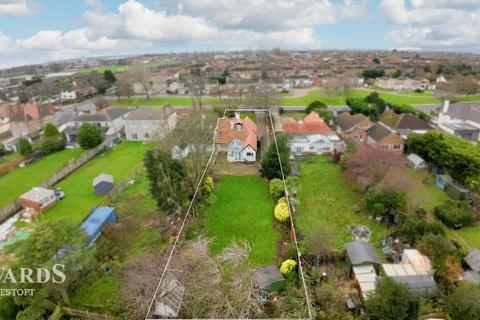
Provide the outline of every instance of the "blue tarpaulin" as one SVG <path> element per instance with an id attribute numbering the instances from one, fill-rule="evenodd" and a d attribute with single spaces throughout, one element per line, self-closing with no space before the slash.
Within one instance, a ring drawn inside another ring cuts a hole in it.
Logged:
<path id="1" fill-rule="evenodd" d="M 107 225 L 116 223 L 116 215 L 115 208 L 111 207 L 99 207 L 92 210 L 92 212 L 88 218 L 82 223 L 81 228 L 85 231 L 88 236 L 87 245 L 93 244 L 100 235 L 103 228 Z"/>

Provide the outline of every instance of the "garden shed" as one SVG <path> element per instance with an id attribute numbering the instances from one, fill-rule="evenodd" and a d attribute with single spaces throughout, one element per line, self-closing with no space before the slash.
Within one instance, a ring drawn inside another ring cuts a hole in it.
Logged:
<path id="1" fill-rule="evenodd" d="M 410 291 L 423 297 L 428 298 L 434 297 L 438 295 L 438 288 L 432 274 L 429 274 L 417 269 L 410 263 L 406 263 L 404 264 L 382 264 L 382 267 L 386 276 L 390 278 L 397 283 L 406 285 Z"/>
<path id="2" fill-rule="evenodd" d="M 407 156 L 407 162 L 409 166 L 410 166 L 416 170 L 425 169 L 427 166 L 427 164 L 425 160 L 416 154 L 414 153 L 412 153 Z"/>
<path id="3" fill-rule="evenodd" d="M 346 251 L 347 256 L 352 266 L 364 265 L 371 264 L 375 266 L 378 266 L 382 263 L 374 248 L 370 243 L 362 240 L 356 240 L 345 245 Z"/>
<path id="4" fill-rule="evenodd" d="M 276 291 L 282 288 L 285 283 L 285 279 L 278 269 L 275 265 L 266 265 L 261 267 L 260 267 L 255 270 L 255 280 L 259 288 L 268 292 L 272 291 Z"/>
<path id="5" fill-rule="evenodd" d="M 436 177 L 436 184 L 440 189 L 445 190 L 449 184 L 453 182 L 453 180 L 449 175 L 445 174 L 438 174 Z"/>
<path id="6" fill-rule="evenodd" d="M 113 177 L 114 176 L 107 174 L 103 173 L 95 177 L 93 181 L 93 185 L 95 192 L 96 195 L 103 195 L 108 193 L 114 188 Z"/>
<path id="7" fill-rule="evenodd" d="M 451 198 L 455 200 L 465 200 L 469 197 L 470 191 L 466 188 L 458 184 L 458 183 L 453 182 L 448 185 L 447 186 L 445 190 L 446 194 Z"/>
<path id="8" fill-rule="evenodd" d="M 38 212 L 43 212 L 55 203 L 56 203 L 57 199 L 53 190 L 48 189 L 41 187 L 33 187 L 33 188 L 19 197 L 19 201 L 24 208 L 31 208 Z"/>
<path id="9" fill-rule="evenodd" d="M 93 244 L 100 235 L 105 226 L 116 223 L 116 210 L 112 207 L 99 207 L 94 209 L 93 209 L 89 217 L 82 223 L 81 227 L 86 233 L 88 237 L 87 244 L 89 245 Z"/>
<path id="10" fill-rule="evenodd" d="M 464 259 L 465 264 L 473 271 L 479 274 L 480 274 L 480 250 L 476 249 L 471 249 L 468 254 Z"/>
<path id="11" fill-rule="evenodd" d="M 377 276 L 375 269 L 372 264 L 367 264 L 369 265 L 355 266 L 352 269 L 353 275 L 358 284 L 358 291 L 363 300 L 366 300 L 370 294 L 374 294 L 376 286 Z"/>

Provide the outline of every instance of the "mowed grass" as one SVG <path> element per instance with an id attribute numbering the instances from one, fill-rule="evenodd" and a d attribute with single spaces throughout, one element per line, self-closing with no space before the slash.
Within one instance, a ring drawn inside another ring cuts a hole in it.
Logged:
<path id="1" fill-rule="evenodd" d="M 298 198 L 299 202 L 295 216 L 295 221 L 297 229 L 301 234 L 306 236 L 318 230 L 322 230 L 328 234 L 332 239 L 332 244 L 335 250 L 340 251 L 344 249 L 345 243 L 353 240 L 352 234 L 347 228 L 351 226 L 362 225 L 369 227 L 372 232 L 371 243 L 376 244 L 381 239 L 385 232 L 386 228 L 384 225 L 368 220 L 368 214 L 363 207 L 363 198 L 353 190 L 351 185 L 344 177 L 339 166 L 331 161 L 329 157 L 318 156 L 311 159 L 311 161 L 303 162 L 299 164 L 301 173 L 300 178 L 300 189 L 298 193 Z M 353 207 L 357 207 L 360 211 L 354 212 Z"/>
<path id="2" fill-rule="evenodd" d="M 115 104 L 121 106 L 163 106 L 169 104 L 175 106 L 192 106 L 192 99 L 189 97 L 182 97 L 174 96 L 170 97 L 166 96 L 167 97 L 154 97 L 147 99 L 144 97 L 138 97 L 129 99 L 127 98 L 122 98 L 115 100 Z M 202 104 L 207 105 L 214 105 L 218 104 L 218 99 L 211 97 L 202 98 Z"/>
<path id="3" fill-rule="evenodd" d="M 388 102 L 399 104 L 426 104 L 439 102 L 438 98 L 429 93 L 421 94 L 423 93 L 399 92 L 398 93 L 387 91 L 356 88 L 347 90 L 344 94 L 337 92 L 331 92 L 321 89 L 314 89 L 310 91 L 303 97 L 288 98 L 284 98 L 281 105 L 288 106 L 306 106 L 313 101 L 318 100 L 332 106 L 345 105 L 347 97 L 354 97 L 361 98 L 365 97 L 374 91 L 378 92 L 381 98 Z"/>
<path id="4" fill-rule="evenodd" d="M 94 178 L 101 173 L 105 173 L 113 175 L 114 179 L 114 183 L 118 183 L 127 175 L 142 161 L 144 154 L 151 146 L 140 142 L 126 141 L 121 143 L 109 151 L 100 155 L 93 159 L 55 186 L 62 189 L 65 194 L 65 198 L 38 217 L 41 219 L 52 220 L 66 218 L 70 223 L 79 224 L 101 200 L 103 196 L 96 196 L 92 184 Z"/>
<path id="5" fill-rule="evenodd" d="M 269 192 L 268 184 L 258 176 L 223 176 L 215 188 L 215 194 L 218 200 L 209 210 L 207 216 L 207 237 L 213 240 L 210 250 L 215 254 L 227 247 L 234 241 L 248 241 L 251 247 L 251 253 L 249 259 L 250 263 L 255 266 L 277 263 L 276 248 L 277 242 L 280 238 L 280 234 L 271 226 L 274 222 L 274 203 Z"/>
<path id="6" fill-rule="evenodd" d="M 37 185 L 44 180 L 48 178 L 64 165 L 68 164 L 68 162 L 76 158 L 79 158 L 84 151 L 80 149 L 66 149 L 59 152 L 48 155 L 37 161 L 23 168 L 18 167 L 0 177 L 0 207 L 3 207 L 31 188 Z"/>

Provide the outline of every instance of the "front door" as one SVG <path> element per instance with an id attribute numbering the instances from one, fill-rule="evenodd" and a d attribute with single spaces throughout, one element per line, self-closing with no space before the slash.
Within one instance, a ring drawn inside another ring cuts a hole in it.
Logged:
<path id="1" fill-rule="evenodd" d="M 241 152 L 235 152 L 235 159 L 236 161 L 240 161 L 241 159 Z"/>

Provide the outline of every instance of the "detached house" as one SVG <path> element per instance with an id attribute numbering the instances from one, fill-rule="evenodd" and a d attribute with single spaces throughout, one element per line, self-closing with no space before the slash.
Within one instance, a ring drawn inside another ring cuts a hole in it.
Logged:
<path id="1" fill-rule="evenodd" d="M 290 143 L 291 149 L 292 152 L 297 155 L 308 154 L 320 154 L 332 152 L 336 150 L 340 152 L 343 148 L 343 143 L 333 130 L 332 130 L 316 112 L 312 112 L 302 120 L 287 119 L 283 123 L 283 131 L 292 135 L 293 137 Z"/>
<path id="2" fill-rule="evenodd" d="M 345 112 L 338 115 L 335 119 L 335 129 L 339 136 L 343 139 L 354 139 L 360 141 L 363 139 L 364 134 L 365 130 L 366 130 L 373 126 L 374 124 L 370 119 L 362 114 L 356 114 L 352 115 L 346 112 Z"/>
<path id="3" fill-rule="evenodd" d="M 399 136 L 391 129 L 381 122 L 378 122 L 372 127 L 365 131 L 364 143 L 381 149 L 390 150 L 398 152 L 403 152 L 405 143 L 403 139 Z"/>
<path id="4" fill-rule="evenodd" d="M 252 162 L 256 161 L 257 143 L 257 126 L 254 121 L 247 117 L 244 119 L 240 119 L 240 114 L 235 112 L 235 117 L 231 119 L 227 117 L 219 118 L 217 121 L 217 126 L 215 130 L 215 145 L 218 150 L 227 152 L 227 160 L 231 162 L 241 161 L 246 162 Z"/>
<path id="5" fill-rule="evenodd" d="M 380 116 L 380 121 L 394 131 L 404 139 L 406 139 L 409 133 L 423 134 L 432 129 L 432 128 L 429 124 L 413 114 L 406 113 L 398 114 L 393 111 L 386 111 Z"/>
<path id="6" fill-rule="evenodd" d="M 127 117 L 125 123 L 125 134 L 127 140 L 134 140 L 147 141 L 153 139 L 159 139 L 163 138 L 175 128 L 177 121 L 177 112 L 172 106 L 167 105 L 160 108 L 156 107 L 146 107 L 138 108 L 130 113 Z"/>
<path id="7" fill-rule="evenodd" d="M 461 102 L 450 105 L 450 101 L 446 100 L 442 109 L 439 115 L 437 121 L 439 128 L 448 133 L 453 134 L 471 142 L 475 142 L 480 140 L 480 105 L 472 105 Z"/>

